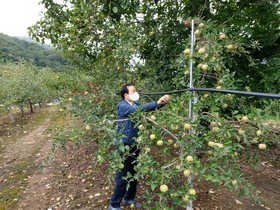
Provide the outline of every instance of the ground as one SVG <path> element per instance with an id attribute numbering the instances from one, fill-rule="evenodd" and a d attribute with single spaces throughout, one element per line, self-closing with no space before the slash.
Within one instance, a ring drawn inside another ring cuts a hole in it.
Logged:
<path id="1" fill-rule="evenodd" d="M 107 163 L 100 165 L 96 164 L 94 152 L 97 148 L 96 142 L 92 141 L 77 146 L 71 142 L 66 145 L 67 151 L 58 150 L 56 157 L 48 160 L 46 159 L 51 152 L 53 135 L 46 132 L 56 124 L 60 126 L 64 123 L 74 120 L 72 118 L 64 117 L 58 112 L 59 108 L 55 106 L 46 106 L 36 109 L 34 113 L 25 112 L 24 118 L 22 118 L 19 112 L 14 114 L 15 120 L 15 124 L 10 124 L 9 115 L 4 113 L 0 117 L 0 210 L 9 209 L 30 210 L 79 209 L 90 209 L 99 210 L 108 208 L 114 185 L 107 182 Z M 203 180 L 195 186 L 198 193 L 198 197 L 193 206 L 197 210 L 224 209 L 261 210 L 268 209 L 275 210 L 280 209 L 280 195 L 279 191 L 280 187 L 280 154 L 279 144 L 273 146 L 269 150 L 261 152 L 259 160 L 260 164 L 256 170 L 250 163 L 246 163 L 241 157 L 239 164 L 247 180 L 255 184 L 259 192 L 259 196 L 262 206 L 257 206 L 251 198 L 238 198 L 238 192 L 231 192 L 225 187 L 218 188 L 214 185 Z M 137 199 L 144 202 L 145 189 L 149 187 L 145 185 L 144 180 L 139 180 Z M 152 199 L 156 200 L 156 190 Z M 258 148 L 251 147 L 252 152 Z M 184 208 L 176 208 L 179 210 Z"/>

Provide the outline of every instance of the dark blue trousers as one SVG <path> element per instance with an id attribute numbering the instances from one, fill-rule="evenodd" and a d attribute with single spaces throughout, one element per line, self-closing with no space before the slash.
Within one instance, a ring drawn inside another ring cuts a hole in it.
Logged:
<path id="1" fill-rule="evenodd" d="M 126 157 L 124 164 L 124 168 L 119 172 L 118 170 L 116 173 L 116 182 L 115 186 L 114 193 L 111 199 L 111 206 L 115 208 L 119 208 L 122 199 L 129 200 L 134 199 L 136 194 L 136 190 L 137 180 L 131 181 L 129 183 L 129 187 L 127 191 L 126 188 L 128 183 L 127 181 L 122 179 L 122 177 L 126 177 L 128 172 L 133 175 L 136 173 L 134 169 L 135 163 L 132 164 L 133 161 L 135 161 L 139 154 L 139 150 L 135 147 L 134 147 L 130 149 L 130 154 L 136 153 L 134 154 L 136 155 L 131 155 Z"/>

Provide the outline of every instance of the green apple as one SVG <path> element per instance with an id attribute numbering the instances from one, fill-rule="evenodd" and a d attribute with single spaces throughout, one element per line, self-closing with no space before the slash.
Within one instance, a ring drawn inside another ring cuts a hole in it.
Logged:
<path id="1" fill-rule="evenodd" d="M 219 127 L 213 127 L 213 129 L 212 129 L 214 133 L 219 133 Z"/>
<path id="2" fill-rule="evenodd" d="M 259 144 L 259 149 L 263 150 L 266 149 L 266 144 Z"/>
<path id="3" fill-rule="evenodd" d="M 208 67 L 207 63 L 206 65 L 205 63 L 203 66 L 202 64 L 202 69 L 205 71 L 207 71 Z"/>
<path id="4" fill-rule="evenodd" d="M 161 185 L 160 187 L 160 191 L 164 193 L 168 191 L 168 186 L 166 185 Z"/>
<path id="5" fill-rule="evenodd" d="M 225 40 L 226 36 L 225 34 L 221 34 L 219 38 L 223 40 L 224 38 Z"/>
<path id="6" fill-rule="evenodd" d="M 191 171 L 187 169 L 188 170 L 184 170 L 183 174 L 185 174 L 183 175 L 187 177 L 191 175 Z"/>
<path id="7" fill-rule="evenodd" d="M 207 153 L 208 155 L 212 156 L 213 155 L 213 151 L 212 150 L 208 150 Z"/>
<path id="8" fill-rule="evenodd" d="M 189 49 L 185 49 L 184 52 L 185 55 L 189 55 L 191 52 L 191 50 Z"/>
<path id="9" fill-rule="evenodd" d="M 185 123 L 184 126 L 185 131 L 186 130 L 190 130 L 192 127 L 189 123 Z"/>
<path id="10" fill-rule="evenodd" d="M 156 139 L 156 135 L 155 134 L 151 134 L 150 137 L 151 140 L 155 140 Z"/>
<path id="11" fill-rule="evenodd" d="M 156 119 L 157 118 L 153 115 L 152 114 L 151 119 L 155 121 Z"/>
<path id="12" fill-rule="evenodd" d="M 198 51 L 199 54 L 202 54 L 206 52 L 205 48 L 200 48 Z"/>
<path id="13" fill-rule="evenodd" d="M 172 141 L 174 140 L 170 139 L 167 141 L 171 144 L 174 142 Z"/>
<path id="14" fill-rule="evenodd" d="M 191 156 L 187 156 L 187 158 L 186 158 L 188 162 L 193 162 L 193 157 Z"/>
<path id="15" fill-rule="evenodd" d="M 88 131 L 92 130 L 91 129 L 91 128 L 88 124 L 86 127 L 87 132 Z"/>
<path id="16" fill-rule="evenodd" d="M 158 146 L 162 146 L 163 145 L 163 141 L 162 140 L 158 140 L 157 143 Z"/>

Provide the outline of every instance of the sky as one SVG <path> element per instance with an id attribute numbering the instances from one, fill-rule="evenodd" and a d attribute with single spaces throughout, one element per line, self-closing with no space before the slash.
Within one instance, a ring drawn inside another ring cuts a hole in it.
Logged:
<path id="1" fill-rule="evenodd" d="M 30 26 L 34 25 L 40 18 L 39 13 L 43 10 L 43 6 L 37 4 L 41 1 L 39 0 L 0 0 L 0 33 L 11 36 L 27 36 L 28 38 L 28 34 L 27 27 Z"/>
<path id="2" fill-rule="evenodd" d="M 37 4 L 41 1 L 39 0 L 0 0 L 0 33 L 11 36 L 27 36 L 28 38 L 28 32 L 27 27 L 34 25 L 39 19 L 40 21 L 40 13 L 43 9 L 43 6 Z"/>

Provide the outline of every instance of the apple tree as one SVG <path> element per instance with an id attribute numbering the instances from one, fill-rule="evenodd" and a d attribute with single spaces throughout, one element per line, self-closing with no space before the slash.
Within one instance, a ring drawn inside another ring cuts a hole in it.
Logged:
<path id="1" fill-rule="evenodd" d="M 108 160 L 110 176 L 121 166 L 123 159 L 115 149 L 116 145 L 123 153 L 128 154 L 128 147 L 116 141 L 116 106 L 120 100 L 118 91 L 124 83 L 133 83 L 140 91 L 162 91 L 188 88 L 190 84 L 189 75 L 190 63 L 193 63 L 194 87 L 205 87 L 210 88 L 278 92 L 277 80 L 279 56 L 278 51 L 279 21 L 274 18 L 277 14 L 278 3 L 271 1 L 233 1 L 229 2 L 221 1 L 148 1 L 65 1 L 62 5 L 49 0 L 43 0 L 46 11 L 41 19 L 29 29 L 31 36 L 42 40 L 50 39 L 53 45 L 64 51 L 66 57 L 79 65 L 79 71 L 91 75 L 91 80 L 83 94 L 75 94 L 67 99 L 71 104 L 70 113 L 83 120 L 84 125 L 70 129 L 69 139 L 63 132 L 57 130 L 56 142 L 63 141 L 63 145 L 67 140 L 81 142 L 89 138 L 95 140 L 99 146 L 95 160 L 100 163 Z M 257 192 L 254 186 L 248 182 L 236 165 L 237 160 L 244 155 L 256 165 L 258 154 L 252 154 L 250 149 L 257 143 L 260 149 L 265 149 L 268 142 L 275 142 L 277 138 L 258 116 L 254 105 L 263 105 L 263 109 L 272 110 L 278 106 L 278 102 L 270 103 L 266 101 L 226 94 L 206 92 L 196 92 L 192 94 L 188 92 L 182 94 L 172 95 L 172 99 L 165 109 L 154 112 L 153 116 L 139 110 L 130 119 L 138 121 L 140 128 L 139 137 L 134 144 L 142 151 L 137 161 L 137 173 L 134 177 L 126 176 L 128 180 L 143 178 L 151 188 L 146 190 L 147 202 L 143 205 L 158 209 L 171 209 L 189 206 L 191 201 L 196 199 L 197 195 L 193 182 L 203 179 L 225 186 L 232 190 L 240 189 L 240 195 L 253 196 L 258 203 Z M 190 27 L 191 18 L 195 20 L 195 43 L 193 55 L 191 57 Z M 193 100 L 193 118 L 189 118 L 189 100 Z M 153 194 L 158 194 L 158 202 L 153 206 L 151 199 Z M 270 83 L 266 83 L 260 76 L 265 74 Z M 188 181 L 178 179 L 179 176 L 190 177 Z M 142 97 L 143 102 L 156 98 Z M 269 35 L 271 42 L 266 41 Z M 250 18 L 245 14 L 253 14 Z M 266 74 L 270 70 L 274 74 Z"/>

